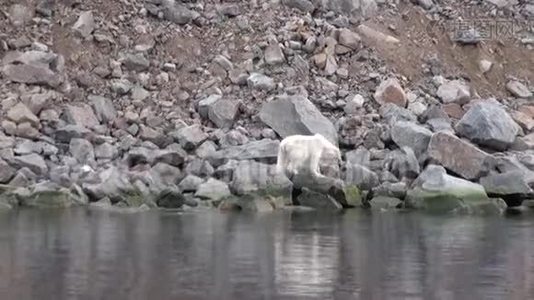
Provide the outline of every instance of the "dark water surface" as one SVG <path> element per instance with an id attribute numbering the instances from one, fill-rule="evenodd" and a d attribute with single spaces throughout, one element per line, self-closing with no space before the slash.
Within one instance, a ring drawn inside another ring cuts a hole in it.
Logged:
<path id="1" fill-rule="evenodd" d="M 215 212 L 173 213 L 150 212 L 131 214 L 76 209 L 58 212 L 30 210 L 0 214 L 0 299 L 291 299 L 534 299 L 534 217 L 497 218 L 424 216 L 413 213 L 401 214 L 371 214 L 356 210 L 339 215 L 286 212 L 258 216 Z"/>

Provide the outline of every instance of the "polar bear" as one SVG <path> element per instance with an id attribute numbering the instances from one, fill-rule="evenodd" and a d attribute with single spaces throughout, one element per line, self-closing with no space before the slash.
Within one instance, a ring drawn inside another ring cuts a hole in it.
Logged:
<path id="1" fill-rule="evenodd" d="M 277 171 L 285 175 L 291 179 L 294 175 L 305 173 L 319 178 L 325 176 L 320 173 L 320 159 L 324 153 L 341 161 L 341 154 L 339 148 L 334 145 L 321 134 L 316 134 L 314 135 L 295 135 L 289 136 L 283 139 L 280 144 L 277 160 Z"/>

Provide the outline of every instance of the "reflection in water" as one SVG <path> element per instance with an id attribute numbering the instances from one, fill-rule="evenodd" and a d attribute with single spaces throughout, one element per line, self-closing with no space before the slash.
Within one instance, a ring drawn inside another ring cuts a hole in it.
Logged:
<path id="1" fill-rule="evenodd" d="M 534 245 L 533 220 L 528 217 L 515 219 L 499 218 L 452 217 L 423 216 L 416 214 L 375 214 L 354 210 L 340 215 L 284 212 L 264 215 L 228 214 L 214 212 L 196 213 L 160 213 L 122 214 L 76 209 L 56 212 L 30 210 L 0 214 L 0 299 L 504 299 L 528 299 L 533 297 L 534 254 L 531 250 Z"/>

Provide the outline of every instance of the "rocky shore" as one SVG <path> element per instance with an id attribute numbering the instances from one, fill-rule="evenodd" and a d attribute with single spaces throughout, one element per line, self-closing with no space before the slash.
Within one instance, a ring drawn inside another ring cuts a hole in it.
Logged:
<path id="1" fill-rule="evenodd" d="M 199 207 L 267 211 L 298 205 L 324 210 L 363 207 L 375 209 L 419 209 L 435 212 L 502 213 L 506 207 L 516 207 L 533 200 L 534 172 L 534 64 L 533 1 L 489 1 L 273 0 L 232 1 L 198 0 L 147 0 L 99 1 L 7 0 L 0 3 L 0 58 L 0 112 L 2 116 L 0 135 L 0 210 L 21 207 L 58 208 L 80 205 L 131 210 Z M 274 171 L 280 140 L 292 134 L 321 134 L 341 147 L 343 162 L 326 157 L 321 162 L 322 173 L 329 176 L 328 181 L 309 177 L 289 179 Z M 456 28 L 453 21 L 473 17 L 513 21 L 523 27 L 511 36 L 484 36 L 484 28 Z"/>

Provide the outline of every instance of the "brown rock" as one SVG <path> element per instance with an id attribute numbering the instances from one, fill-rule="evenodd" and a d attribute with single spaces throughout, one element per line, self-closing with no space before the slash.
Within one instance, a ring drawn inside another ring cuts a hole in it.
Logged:
<path id="1" fill-rule="evenodd" d="M 530 117 L 530 118 L 534 118 L 534 106 L 530 105 L 523 105 L 519 107 L 518 111 Z"/>
<path id="2" fill-rule="evenodd" d="M 447 169 L 469 180 L 477 179 L 484 175 L 488 171 L 488 167 L 486 163 L 491 157 L 490 155 L 474 146 L 474 145 L 455 136 L 444 132 L 438 132 L 432 136 L 428 148 L 428 157 L 440 164 Z"/>
<path id="3" fill-rule="evenodd" d="M 388 103 L 392 103 L 404 108 L 407 104 L 407 98 L 405 92 L 400 84 L 397 79 L 393 78 L 389 78 L 381 83 L 377 88 L 373 98 L 382 105 Z"/>
<path id="4" fill-rule="evenodd" d="M 526 114 L 519 111 L 513 111 L 511 115 L 515 122 L 517 122 L 523 129 L 527 131 L 531 131 L 534 127 L 534 119 L 530 116 Z"/>
<path id="5" fill-rule="evenodd" d="M 444 104 L 442 107 L 443 111 L 445 111 L 450 118 L 457 119 L 461 119 L 465 113 L 464 109 L 458 104 L 454 103 L 447 103 L 449 104 Z"/>

